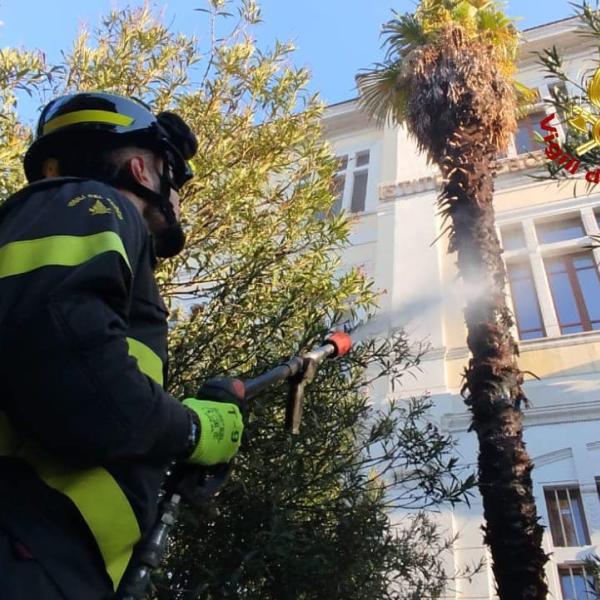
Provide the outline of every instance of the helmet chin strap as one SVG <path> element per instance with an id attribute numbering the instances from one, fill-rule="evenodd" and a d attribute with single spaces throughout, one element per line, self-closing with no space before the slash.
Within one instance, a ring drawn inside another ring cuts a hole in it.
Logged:
<path id="1" fill-rule="evenodd" d="M 168 173 L 168 166 L 165 160 L 163 165 L 163 169 L 160 175 L 160 191 L 157 192 L 143 185 L 137 181 L 127 167 L 120 169 L 111 183 L 128 190 L 150 203 L 156 206 L 164 216 L 169 226 L 173 226 L 178 224 L 176 216 L 172 205 L 170 201 L 171 187 L 170 179 Z"/>
<path id="2" fill-rule="evenodd" d="M 157 192 L 139 183 L 127 168 L 122 168 L 110 184 L 130 191 L 158 208 L 165 218 L 167 225 L 165 229 L 153 236 L 156 255 L 162 258 L 169 258 L 178 254 L 183 250 L 186 238 L 181 225 L 177 220 L 173 207 L 170 201 L 171 183 L 166 160 L 160 178 L 160 191 Z"/>

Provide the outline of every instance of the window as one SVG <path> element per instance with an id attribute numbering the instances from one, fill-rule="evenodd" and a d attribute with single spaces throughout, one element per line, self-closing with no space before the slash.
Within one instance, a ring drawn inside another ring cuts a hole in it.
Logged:
<path id="1" fill-rule="evenodd" d="M 517 154 L 524 154 L 538 150 L 543 146 L 536 142 L 534 136 L 536 131 L 541 132 L 540 123 L 546 116 L 547 113 L 538 111 L 530 114 L 522 119 L 518 121 L 517 128 L 514 141 Z"/>
<path id="2" fill-rule="evenodd" d="M 343 155 L 337 157 L 338 163 L 338 170 L 333 179 L 333 186 L 332 190 L 336 198 L 331 210 L 332 213 L 337 214 L 344 208 L 348 209 L 354 213 L 365 211 L 368 179 L 368 172 L 370 160 L 370 153 L 368 150 L 360 151 L 353 155 Z"/>
<path id="3" fill-rule="evenodd" d="M 590 248 L 586 250 L 584 244 L 592 244 L 596 236 L 600 239 L 600 203 L 595 206 L 585 206 L 565 214 L 536 219 L 528 218 L 522 221 L 502 225 L 500 229 L 503 249 L 508 253 L 505 260 L 508 277 L 509 289 L 513 302 L 519 337 L 524 340 L 586 332 L 600 331 L 600 251 Z"/>
<path id="4" fill-rule="evenodd" d="M 550 528 L 554 546 L 582 546 L 590 543 L 580 493 L 578 487 L 561 487 L 561 488 L 544 489 L 550 524 Z"/>
<path id="5" fill-rule="evenodd" d="M 333 179 L 333 183 L 332 192 L 336 199 L 331 208 L 332 214 L 337 214 L 341 211 L 346 177 L 345 173 L 347 168 L 348 160 L 348 155 L 337 157 L 338 163 L 338 171 Z"/>
<path id="6" fill-rule="evenodd" d="M 368 166 L 370 158 L 370 153 L 367 149 L 367 151 L 363 151 L 356 154 L 356 165 L 357 169 L 359 167 Z"/>
<path id="7" fill-rule="evenodd" d="M 563 600 L 591 600 L 598 597 L 593 591 L 597 588 L 593 576 L 587 572 L 583 565 L 560 565 L 558 569 Z"/>
<path id="8" fill-rule="evenodd" d="M 561 333 L 566 334 L 600 329 L 600 280 L 597 267 L 591 252 L 587 252 L 544 259 L 545 266 L 560 327 Z"/>
<path id="9" fill-rule="evenodd" d="M 363 151 L 356 154 L 355 167 L 353 178 L 353 184 L 351 202 L 351 212 L 355 213 L 364 211 L 365 207 L 368 177 L 368 169 L 370 157 L 369 151 Z"/>
<path id="10" fill-rule="evenodd" d="M 501 229 L 502 243 L 504 250 L 515 250 L 525 248 L 526 244 L 523 228 L 520 224 L 519 224 Z"/>
<path id="11" fill-rule="evenodd" d="M 531 268 L 528 262 L 521 262 L 507 265 L 508 276 L 518 329 L 520 339 L 524 340 L 545 337 L 546 335 L 543 324 L 532 274 Z"/>
<path id="12" fill-rule="evenodd" d="M 580 238 L 586 235 L 580 216 L 576 215 L 560 220 L 536 224 L 536 231 L 538 239 L 541 244 L 551 243 Z"/>

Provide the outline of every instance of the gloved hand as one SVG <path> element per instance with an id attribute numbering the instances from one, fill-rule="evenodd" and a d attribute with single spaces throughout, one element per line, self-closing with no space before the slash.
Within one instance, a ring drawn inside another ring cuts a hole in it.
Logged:
<path id="1" fill-rule="evenodd" d="M 244 418 L 247 413 L 247 406 L 243 382 L 235 379 L 213 379 L 202 385 L 197 394 L 200 399 L 190 398 L 184 400 L 183 404 L 196 414 L 200 425 L 199 437 L 196 446 L 187 460 L 192 463 L 207 466 L 230 462 L 237 453 L 241 443 L 244 426 Z"/>

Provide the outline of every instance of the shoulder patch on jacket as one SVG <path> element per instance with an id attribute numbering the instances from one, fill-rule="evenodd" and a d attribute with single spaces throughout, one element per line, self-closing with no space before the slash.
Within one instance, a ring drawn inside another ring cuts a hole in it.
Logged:
<path id="1" fill-rule="evenodd" d="M 83 193 L 70 199 L 67 204 L 68 207 L 73 207 L 77 206 L 82 202 L 86 201 L 86 204 L 91 204 L 88 209 L 89 213 L 93 215 L 101 215 L 114 213 L 118 219 L 123 220 L 123 215 L 121 210 L 114 200 L 109 197 L 95 193 Z"/>
<path id="2" fill-rule="evenodd" d="M 101 200 L 97 199 L 93 206 L 89 208 L 90 214 L 95 215 L 99 215 L 110 214 L 112 213 L 112 209 L 103 204 Z"/>

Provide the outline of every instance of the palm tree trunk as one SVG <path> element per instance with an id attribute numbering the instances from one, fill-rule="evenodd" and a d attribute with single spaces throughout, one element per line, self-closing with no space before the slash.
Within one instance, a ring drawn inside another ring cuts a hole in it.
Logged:
<path id="1" fill-rule="evenodd" d="M 474 127 L 470 130 L 463 127 L 458 129 L 440 162 L 444 183 L 440 198 L 443 211 L 452 221 L 450 251 L 457 250 L 457 264 L 467 292 L 465 317 L 468 333 L 467 343 L 472 356 L 466 369 L 463 396 L 472 413 L 472 428 L 477 433 L 480 445 L 478 462 L 479 488 L 483 501 L 485 524 L 485 542 L 490 546 L 493 562 L 492 566 L 501 600 L 543 600 L 548 594 L 543 566 L 549 558 L 541 548 L 543 529 L 539 524 L 532 489 L 531 472 L 533 464 L 525 448 L 520 404 L 526 400 L 522 387 L 523 377 L 515 362 L 518 350 L 510 331 L 513 322 L 504 294 L 506 275 L 494 222 L 493 196 L 494 186 L 494 148 L 480 128 Z"/>

